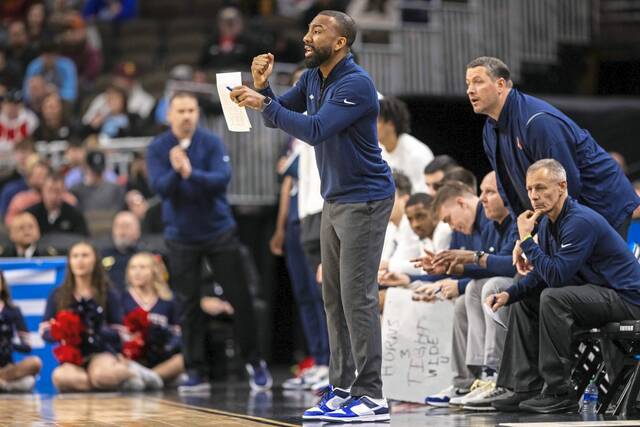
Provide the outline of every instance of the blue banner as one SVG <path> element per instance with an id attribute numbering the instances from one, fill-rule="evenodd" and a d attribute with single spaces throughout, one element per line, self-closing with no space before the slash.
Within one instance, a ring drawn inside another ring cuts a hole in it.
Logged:
<path id="1" fill-rule="evenodd" d="M 0 269 L 4 274 L 10 289 L 14 303 L 21 309 L 30 333 L 30 339 L 33 351 L 31 355 L 37 356 L 43 361 L 43 368 L 36 384 L 36 391 L 40 393 L 51 393 L 55 392 L 51 379 L 51 373 L 58 364 L 52 353 L 52 345 L 44 342 L 38 333 L 38 326 L 42 320 L 47 298 L 54 288 L 60 285 L 64 278 L 66 263 L 66 257 L 55 257 L 49 258 L 18 259 L 14 258 L 0 258 Z M 17 361 L 26 356 L 15 352 L 13 358 Z"/>

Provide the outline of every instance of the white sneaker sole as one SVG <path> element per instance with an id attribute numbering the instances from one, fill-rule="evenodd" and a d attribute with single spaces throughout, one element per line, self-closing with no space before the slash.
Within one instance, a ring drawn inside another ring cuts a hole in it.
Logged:
<path id="1" fill-rule="evenodd" d="M 189 387 L 179 386 L 178 389 L 178 393 L 182 395 L 197 394 L 210 393 L 211 387 L 210 383 L 206 385 L 203 385 L 195 387 Z"/>
<path id="2" fill-rule="evenodd" d="M 373 415 L 361 416 L 350 418 L 345 418 L 331 417 L 326 415 L 320 416 L 319 420 L 325 421 L 333 423 L 354 423 L 365 422 L 386 421 L 390 421 L 390 414 L 382 414 L 378 415 Z"/>
<path id="3" fill-rule="evenodd" d="M 317 415 L 303 415 L 302 418 L 304 420 L 318 420 L 318 421 L 322 420 L 322 417 L 324 417 L 324 414 L 321 414 Z"/>
<path id="4" fill-rule="evenodd" d="M 439 407 L 448 407 L 450 406 L 449 402 L 438 402 L 426 401 L 425 403 L 430 406 Z"/>
<path id="5" fill-rule="evenodd" d="M 480 406 L 467 405 L 463 406 L 464 410 L 480 412 L 494 412 L 498 410 L 492 406 Z"/>

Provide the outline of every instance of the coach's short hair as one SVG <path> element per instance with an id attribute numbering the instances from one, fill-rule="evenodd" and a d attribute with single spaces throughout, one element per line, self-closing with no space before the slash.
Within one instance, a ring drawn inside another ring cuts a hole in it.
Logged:
<path id="1" fill-rule="evenodd" d="M 477 191 L 477 178 L 472 172 L 465 168 L 460 166 L 455 166 L 445 172 L 442 182 L 443 183 L 451 181 L 456 181 L 461 182 L 471 188 L 476 195 Z"/>
<path id="2" fill-rule="evenodd" d="M 341 36 L 346 38 L 347 42 L 347 46 L 350 48 L 354 42 L 356 38 L 357 34 L 357 27 L 352 17 L 345 13 L 339 11 L 331 10 L 324 10 L 317 14 L 322 15 L 328 16 L 334 18 L 338 25 L 338 30 Z"/>
<path id="3" fill-rule="evenodd" d="M 547 170 L 549 174 L 556 182 L 560 182 L 567 181 L 566 171 L 562 165 L 557 161 L 549 158 L 550 159 L 545 159 L 539 160 L 534 163 L 529 167 L 527 171 L 527 175 L 537 172 L 539 170 L 543 169 Z"/>
<path id="4" fill-rule="evenodd" d="M 394 170 L 392 175 L 394 180 L 395 187 L 397 192 L 399 196 L 407 195 L 411 195 L 412 189 L 412 185 L 410 179 L 403 173 L 399 171 Z"/>
<path id="5" fill-rule="evenodd" d="M 511 80 L 510 71 L 507 65 L 501 60 L 495 57 L 482 56 L 473 60 L 467 65 L 467 69 L 481 66 L 485 68 L 490 77 L 494 80 L 501 78 L 505 79 L 509 83 Z"/>
<path id="6" fill-rule="evenodd" d="M 450 181 L 441 186 L 434 197 L 433 206 L 434 212 L 438 213 L 442 206 L 450 200 L 459 197 L 469 198 L 475 196 L 475 195 L 471 188 L 462 182 L 456 181 Z"/>
<path id="7" fill-rule="evenodd" d="M 379 117 L 386 122 L 390 122 L 394 125 L 396 133 L 399 135 L 410 132 L 410 114 L 407 105 L 400 99 L 393 97 L 385 97 L 379 101 L 380 107 Z"/>
<path id="8" fill-rule="evenodd" d="M 169 101 L 169 105 L 171 105 L 175 99 L 182 98 L 191 98 L 198 102 L 198 100 L 197 96 L 193 93 L 188 91 L 180 90 L 181 91 L 177 91 L 172 94 L 171 95 Z"/>
<path id="9" fill-rule="evenodd" d="M 458 166 L 458 164 L 455 159 L 448 155 L 438 155 L 429 163 L 425 167 L 423 174 L 428 175 L 433 174 L 439 171 L 445 173 L 452 168 Z"/>

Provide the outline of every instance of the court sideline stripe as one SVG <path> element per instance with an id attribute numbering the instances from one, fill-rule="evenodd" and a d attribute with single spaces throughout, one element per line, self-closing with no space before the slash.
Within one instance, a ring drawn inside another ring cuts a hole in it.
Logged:
<path id="1" fill-rule="evenodd" d="M 155 400 L 170 405 L 194 410 L 204 412 L 235 418 L 245 419 L 250 421 L 259 422 L 278 427 L 299 427 L 299 424 L 291 424 L 274 420 L 235 413 L 214 409 L 200 407 L 183 403 L 171 401 L 159 398 L 152 398 L 149 400 Z"/>

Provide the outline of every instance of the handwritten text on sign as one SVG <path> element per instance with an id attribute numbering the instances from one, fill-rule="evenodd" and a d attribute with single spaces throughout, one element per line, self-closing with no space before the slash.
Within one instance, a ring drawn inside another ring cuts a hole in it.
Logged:
<path id="1" fill-rule="evenodd" d="M 450 363 L 453 314 L 453 303 L 443 301 L 433 304 L 411 301 L 411 290 L 391 288 L 387 292 L 382 328 L 383 350 L 382 370 L 384 393 L 387 398 L 422 403 L 427 395 L 435 393 L 451 384 L 452 377 Z"/>

